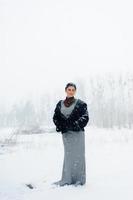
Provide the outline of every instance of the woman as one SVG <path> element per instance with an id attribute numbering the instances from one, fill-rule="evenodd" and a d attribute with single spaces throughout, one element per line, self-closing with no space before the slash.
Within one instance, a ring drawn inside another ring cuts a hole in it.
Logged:
<path id="1" fill-rule="evenodd" d="M 56 126 L 56 131 L 62 133 L 62 137 L 64 146 L 64 160 L 61 180 L 58 181 L 53 183 L 54 184 L 61 186 L 73 184 L 76 186 L 79 185 L 84 185 L 86 182 L 86 176 L 85 155 L 85 130 L 84 128 L 87 124 L 89 120 L 89 114 L 87 109 L 87 105 L 83 100 L 75 98 L 74 96 L 76 92 L 76 85 L 71 82 L 66 85 L 65 90 L 65 91 L 67 95 L 65 99 L 66 100 L 59 100 L 54 111 L 53 120 L 53 121 Z"/>

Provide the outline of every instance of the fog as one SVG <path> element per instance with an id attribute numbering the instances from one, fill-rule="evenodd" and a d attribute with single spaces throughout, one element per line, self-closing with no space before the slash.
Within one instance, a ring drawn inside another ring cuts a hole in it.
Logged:
<path id="1" fill-rule="evenodd" d="M 73 0 L 63 1 L 25 0 L 21 1 L 15 0 L 0 0 L 0 102 L 2 106 L 11 107 L 12 104 L 16 104 L 26 99 L 31 100 L 37 103 L 41 97 L 46 94 L 52 96 L 51 101 L 54 96 L 56 99 L 65 98 L 64 86 L 71 81 L 76 83 L 80 89 L 80 80 L 84 89 L 89 93 L 87 83 L 91 78 L 97 81 L 99 76 L 102 77 L 106 84 L 108 80 L 106 78 L 108 74 L 116 79 L 121 76 L 125 76 L 125 81 L 133 72 L 132 68 L 133 62 L 132 56 L 133 54 L 133 36 L 132 20 L 133 16 L 132 9 L 132 1 L 119 1 L 117 0 L 109 2 L 102 0 L 89 1 L 85 0 L 81 1 Z M 79 89 L 77 96 L 81 94 Z"/>

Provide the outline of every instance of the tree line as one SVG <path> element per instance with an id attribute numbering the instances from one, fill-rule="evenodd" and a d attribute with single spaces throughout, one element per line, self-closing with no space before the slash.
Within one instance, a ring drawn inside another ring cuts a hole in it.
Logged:
<path id="1" fill-rule="evenodd" d="M 103 128 L 115 128 L 113 127 L 122 128 L 127 128 L 131 129 L 133 125 L 133 78 L 132 74 L 127 74 L 123 75 L 121 74 L 115 77 L 111 75 L 105 76 L 88 77 L 86 80 L 82 78 L 74 81 L 77 85 L 77 97 L 82 99 L 86 101 L 88 106 L 89 116 L 90 120 L 88 125 Z M 55 106 L 57 102 L 60 98 L 63 99 L 62 96 L 64 93 L 64 86 L 63 90 L 58 93 L 60 95 L 57 95 L 57 90 L 52 96 L 47 92 L 40 96 L 37 104 L 32 101 L 32 99 L 28 99 L 24 101 L 16 102 L 11 105 L 10 109 L 6 109 L 6 106 L 0 106 L 0 127 L 15 127 L 44 126 L 42 125 L 54 126 L 53 123 L 52 118 Z"/>

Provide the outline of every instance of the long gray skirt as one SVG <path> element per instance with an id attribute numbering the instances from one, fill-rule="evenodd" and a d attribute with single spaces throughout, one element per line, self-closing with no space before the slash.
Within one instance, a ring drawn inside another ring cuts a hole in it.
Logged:
<path id="1" fill-rule="evenodd" d="M 67 184 L 68 185 L 74 184 L 75 185 L 84 185 L 86 182 L 86 171 L 85 152 L 85 131 L 70 131 L 70 130 L 62 134 L 62 136 L 64 147 L 64 159 L 62 173 L 62 177 L 60 181 L 55 182 L 55 184 L 62 186 Z"/>

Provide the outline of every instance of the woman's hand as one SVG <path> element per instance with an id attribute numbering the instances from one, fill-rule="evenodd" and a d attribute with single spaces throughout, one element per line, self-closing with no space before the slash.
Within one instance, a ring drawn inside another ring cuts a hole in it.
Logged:
<path id="1" fill-rule="evenodd" d="M 61 131 L 61 126 L 56 126 L 56 131 L 59 132 Z"/>

